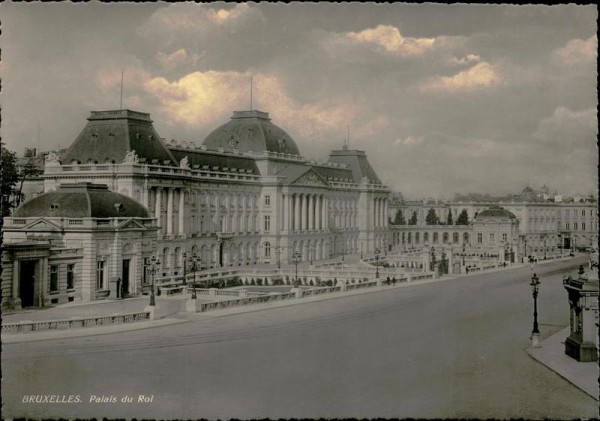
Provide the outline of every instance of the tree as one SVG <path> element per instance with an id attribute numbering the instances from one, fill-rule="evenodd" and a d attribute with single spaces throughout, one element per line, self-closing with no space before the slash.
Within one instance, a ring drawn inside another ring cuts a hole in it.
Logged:
<path id="1" fill-rule="evenodd" d="M 19 166 L 18 171 L 19 185 L 18 189 L 15 194 L 16 198 L 16 202 L 15 207 L 19 206 L 23 197 L 22 196 L 22 190 L 24 182 L 29 178 L 33 178 L 39 176 L 43 172 L 38 166 L 32 158 L 28 158 L 23 164 Z"/>
<path id="2" fill-rule="evenodd" d="M 466 209 L 463 209 L 461 213 L 460 213 L 456 223 L 456 225 L 468 225 L 469 223 L 468 213 L 467 213 Z"/>
<path id="3" fill-rule="evenodd" d="M 406 225 L 406 222 L 402 211 L 398 210 L 396 214 L 395 219 L 393 223 L 396 225 Z"/>
<path id="4" fill-rule="evenodd" d="M 408 224 L 411 225 L 417 225 L 417 215 L 416 211 L 413 211 L 413 212 Z"/>
<path id="5" fill-rule="evenodd" d="M 426 216 L 426 224 L 429 225 L 435 225 L 439 223 L 439 219 L 436 214 L 435 209 L 431 208 L 430 208 Z"/>
<path id="6" fill-rule="evenodd" d="M 19 179 L 19 177 L 15 153 L 5 148 L 4 145 L 1 145 L 1 164 L 0 175 L 1 205 L 0 203 L 1 211 L 1 216 L 5 217 L 9 216 L 14 205 L 12 201 L 15 191 L 15 186 Z"/>
<path id="7" fill-rule="evenodd" d="M 452 211 L 450 210 L 449 210 L 447 219 L 446 224 L 448 225 L 452 225 L 454 224 L 452 215 Z"/>

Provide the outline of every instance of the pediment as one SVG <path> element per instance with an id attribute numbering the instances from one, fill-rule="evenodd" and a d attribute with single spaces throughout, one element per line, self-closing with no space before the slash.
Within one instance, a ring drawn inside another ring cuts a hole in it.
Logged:
<path id="1" fill-rule="evenodd" d="M 139 229 L 145 230 L 146 228 L 144 225 L 137 221 L 132 219 L 123 222 L 116 228 L 119 230 L 141 230 Z"/>
<path id="2" fill-rule="evenodd" d="M 302 174 L 295 180 L 290 183 L 290 185 L 316 186 L 320 186 L 325 187 L 329 186 L 327 182 L 315 171 L 313 169 L 309 169 L 309 170 Z"/>
<path id="3" fill-rule="evenodd" d="M 60 231 L 60 226 L 53 223 L 44 219 L 39 219 L 24 226 L 21 230 L 30 231 Z"/>

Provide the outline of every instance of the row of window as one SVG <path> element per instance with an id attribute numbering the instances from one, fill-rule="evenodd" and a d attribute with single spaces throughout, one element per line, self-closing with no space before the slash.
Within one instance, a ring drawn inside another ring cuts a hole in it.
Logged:
<path id="1" fill-rule="evenodd" d="M 50 265 L 50 276 L 49 289 L 51 293 L 59 292 L 59 273 L 60 265 Z M 74 289 L 75 279 L 75 264 L 67 264 L 67 273 L 66 271 L 67 279 L 67 290 Z"/>
<path id="2" fill-rule="evenodd" d="M 483 242 L 483 233 L 478 233 L 477 236 L 477 242 L 478 244 L 482 244 Z M 489 233 L 489 242 L 491 243 L 495 242 L 495 233 Z M 502 236 L 502 241 L 506 243 L 508 240 L 508 235 L 505 233 L 503 233 Z"/>

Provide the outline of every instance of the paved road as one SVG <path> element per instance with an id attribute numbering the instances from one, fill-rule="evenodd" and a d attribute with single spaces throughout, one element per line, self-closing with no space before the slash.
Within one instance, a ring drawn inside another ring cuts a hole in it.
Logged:
<path id="1" fill-rule="evenodd" d="M 207 319 L 160 328 L 98 336 L 3 346 L 3 417 L 24 416 L 38 418 L 74 417 L 217 418 L 365 417 L 472 418 L 588 418 L 598 416 L 597 402 L 527 355 L 532 321 L 531 270 L 523 269 L 471 276 L 444 282 L 395 289 L 239 315 Z M 541 339 L 561 330 L 568 322 L 567 303 L 558 268 L 573 262 L 558 262 L 536 267 L 542 282 L 539 304 Z M 80 395 L 81 403 L 32 404 L 22 402 L 24 395 Z M 89 402 L 91 395 L 117 399 L 117 403 Z M 153 396 L 151 403 L 137 403 L 139 395 Z M 118 402 L 126 395 L 134 398 L 132 403 Z"/>

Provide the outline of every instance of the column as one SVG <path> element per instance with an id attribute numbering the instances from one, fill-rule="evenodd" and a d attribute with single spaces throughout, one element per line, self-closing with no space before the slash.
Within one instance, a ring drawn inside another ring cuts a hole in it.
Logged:
<path id="1" fill-rule="evenodd" d="M 148 210 L 149 206 L 149 188 L 146 186 L 145 185 L 142 189 L 142 203 Z"/>
<path id="2" fill-rule="evenodd" d="M 168 235 L 172 234 L 173 228 L 173 195 L 174 189 L 169 187 L 168 191 L 167 206 L 167 235 Z"/>
<path id="3" fill-rule="evenodd" d="M 283 209 L 282 214 L 283 225 L 282 230 L 286 231 L 287 229 L 288 231 L 288 213 L 289 209 L 288 202 L 288 195 L 284 194 L 282 194 L 282 207 Z"/>
<path id="4" fill-rule="evenodd" d="M 329 198 L 326 196 L 324 196 L 323 205 L 323 225 L 324 229 L 328 229 L 329 227 L 328 214 Z"/>
<path id="5" fill-rule="evenodd" d="M 301 229 L 300 222 L 300 207 L 301 209 L 300 202 L 300 196 L 297 192 L 295 195 L 294 193 L 294 204 L 295 210 L 294 208 L 295 213 L 294 222 L 294 229 L 297 231 Z"/>
<path id="6" fill-rule="evenodd" d="M 306 228 L 305 224 L 306 218 L 305 220 L 306 207 L 306 203 L 305 205 L 306 199 L 306 195 L 301 193 L 300 198 L 300 230 L 304 230 Z"/>
<path id="7" fill-rule="evenodd" d="M 316 223 L 316 227 L 319 231 L 323 229 L 322 224 L 322 195 L 318 195 L 317 197 L 315 213 L 317 219 Z"/>
<path id="8" fill-rule="evenodd" d="M 179 213 L 178 230 L 179 234 L 184 234 L 185 232 L 185 191 L 184 189 L 180 189 L 179 204 Z"/>
<path id="9" fill-rule="evenodd" d="M 313 196 L 312 194 L 308 196 L 308 230 L 314 230 L 314 216 L 313 212 L 314 204 L 314 194 Z"/>
<path id="10" fill-rule="evenodd" d="M 160 226 L 162 225 L 161 216 L 161 209 L 162 205 L 161 200 L 161 192 L 162 188 L 160 187 L 156 187 L 155 200 L 155 218 L 157 221 L 157 225 Z"/>

